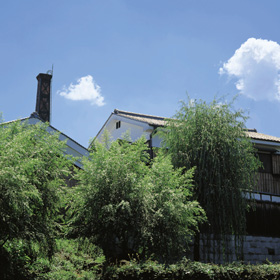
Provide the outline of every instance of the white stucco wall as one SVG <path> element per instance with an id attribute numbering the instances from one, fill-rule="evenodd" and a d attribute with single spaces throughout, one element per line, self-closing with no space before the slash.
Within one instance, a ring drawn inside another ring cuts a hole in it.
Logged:
<path id="1" fill-rule="evenodd" d="M 161 143 L 162 139 L 160 138 L 158 134 L 156 134 L 152 136 L 152 146 L 155 147 L 161 147 Z"/>
<path id="2" fill-rule="evenodd" d="M 161 143 L 162 139 L 160 138 L 158 134 L 153 134 L 154 128 L 154 127 L 146 123 L 139 121 L 131 120 L 131 119 L 112 114 L 111 116 L 106 123 L 97 136 L 98 141 L 102 141 L 102 136 L 105 130 L 107 130 L 112 138 L 113 142 L 114 141 L 118 139 L 123 139 L 124 133 L 129 132 L 132 142 L 136 141 L 138 139 L 142 136 L 144 136 L 148 142 L 148 139 L 149 141 L 152 134 L 152 146 L 155 147 L 161 147 Z M 116 123 L 120 120 L 121 124 L 120 128 L 116 128 Z"/>
<path id="3" fill-rule="evenodd" d="M 150 140 L 150 135 L 153 131 L 153 127 L 145 123 L 140 122 L 119 116 L 115 115 L 112 115 L 109 119 L 106 124 L 102 129 L 97 136 L 98 141 L 102 141 L 102 136 L 105 130 L 107 130 L 112 138 L 113 141 L 119 139 L 123 139 L 124 133 L 129 132 L 132 142 L 136 141 L 138 139 L 143 136 L 147 139 L 145 140 Z M 120 127 L 121 128 L 116 128 L 116 124 L 119 120 L 121 122 Z"/>

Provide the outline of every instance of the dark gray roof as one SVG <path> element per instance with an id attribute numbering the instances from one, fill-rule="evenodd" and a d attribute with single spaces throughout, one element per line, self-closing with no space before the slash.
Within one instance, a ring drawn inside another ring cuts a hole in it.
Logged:
<path id="1" fill-rule="evenodd" d="M 116 109 L 115 108 L 114 113 L 115 114 L 121 116 L 138 121 L 146 123 L 153 126 L 164 126 L 166 123 L 166 118 L 157 116 L 142 114 L 131 112 L 124 111 Z M 246 132 L 247 136 L 252 139 L 257 140 L 264 141 L 279 142 L 280 144 L 280 138 L 256 132 L 258 131 L 254 129 L 247 129 Z"/>

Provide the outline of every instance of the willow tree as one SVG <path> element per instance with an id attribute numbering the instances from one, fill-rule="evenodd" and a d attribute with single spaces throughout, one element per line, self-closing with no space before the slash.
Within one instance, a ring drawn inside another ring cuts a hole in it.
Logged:
<path id="1" fill-rule="evenodd" d="M 197 101 L 189 100 L 188 103 L 182 102 L 179 111 L 175 114 L 174 118 L 168 120 L 163 135 L 163 145 L 167 148 L 167 152 L 171 155 L 173 164 L 178 167 L 184 167 L 188 169 L 196 167 L 194 177 L 196 198 L 199 202 L 206 212 L 209 222 L 208 226 L 202 229 L 203 233 L 208 233 L 208 241 L 210 235 L 216 239 L 220 240 L 219 244 L 224 250 L 227 244 L 228 236 L 234 236 L 236 245 L 242 245 L 242 238 L 246 232 L 246 211 L 248 208 L 247 194 L 251 192 L 255 185 L 256 173 L 259 166 L 259 161 L 255 156 L 255 151 L 250 140 L 246 135 L 245 125 L 246 117 L 242 111 L 235 111 L 233 108 L 233 102 L 229 104 L 221 103 L 217 100 L 207 103 L 201 100 Z"/>

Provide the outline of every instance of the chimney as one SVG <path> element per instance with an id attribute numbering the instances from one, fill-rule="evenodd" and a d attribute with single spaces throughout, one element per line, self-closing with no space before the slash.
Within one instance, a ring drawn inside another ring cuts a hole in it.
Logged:
<path id="1" fill-rule="evenodd" d="M 50 122 L 51 112 L 51 82 L 52 76 L 53 75 L 40 73 L 36 78 L 37 78 L 38 82 L 37 93 L 36 108 L 35 110 L 38 114 L 41 119 L 46 122 Z"/>

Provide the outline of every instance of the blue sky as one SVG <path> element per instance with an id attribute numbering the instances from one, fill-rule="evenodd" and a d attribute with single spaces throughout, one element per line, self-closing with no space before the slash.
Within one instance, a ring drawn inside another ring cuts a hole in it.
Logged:
<path id="1" fill-rule="evenodd" d="M 0 71 L 1 83 L 0 94 L 1 98 L 0 109 L 6 121 L 29 116 L 35 109 L 37 85 L 36 77 L 38 73 L 46 73 L 54 64 L 54 73 L 52 83 L 52 125 L 86 147 L 90 138 L 94 137 L 115 108 L 123 110 L 167 117 L 174 115 L 179 106 L 179 100 L 186 100 L 186 92 L 192 98 L 210 101 L 216 96 L 225 96 L 230 101 L 237 93 L 241 94 L 234 106 L 246 110 L 250 118 L 247 123 L 247 127 L 256 128 L 259 132 L 280 137 L 280 128 L 278 124 L 280 113 L 280 31 L 280 2 L 276 0 L 225 1 L 215 0 L 108 0 L 58 1 L 13 0 L 1 2 L 0 21 Z"/>

